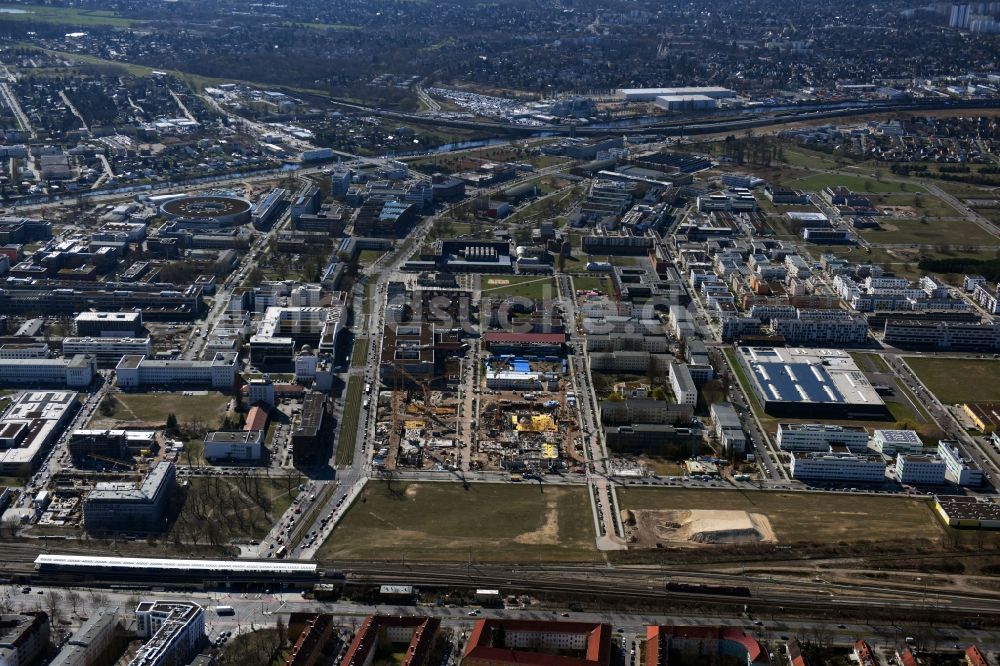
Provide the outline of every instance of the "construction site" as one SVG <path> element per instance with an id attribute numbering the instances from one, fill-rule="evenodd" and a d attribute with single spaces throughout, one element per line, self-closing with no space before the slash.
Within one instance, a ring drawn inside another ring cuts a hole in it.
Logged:
<path id="1" fill-rule="evenodd" d="M 574 398 L 568 384 L 565 363 L 554 357 L 529 357 L 499 356 L 488 358 L 482 366 L 482 377 L 474 389 L 479 393 L 477 442 L 472 452 L 472 466 L 479 469 L 504 470 L 514 474 L 540 474 L 578 468 L 585 463 Z"/>

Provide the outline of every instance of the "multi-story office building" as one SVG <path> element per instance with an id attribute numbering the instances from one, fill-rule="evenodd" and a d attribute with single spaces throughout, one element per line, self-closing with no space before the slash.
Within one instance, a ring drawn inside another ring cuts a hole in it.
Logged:
<path id="1" fill-rule="evenodd" d="M 142 312 L 82 312 L 75 317 L 75 323 L 76 335 L 80 337 L 120 337 L 131 338 L 140 337 L 143 331 Z"/>
<path id="2" fill-rule="evenodd" d="M 675 400 L 679 404 L 689 405 L 693 407 L 696 406 L 698 394 L 694 381 L 686 364 L 671 363 L 669 370 L 669 377 Z"/>
<path id="3" fill-rule="evenodd" d="M 152 349 L 150 337 L 141 338 L 119 337 L 69 337 L 62 340 L 62 349 L 64 357 L 71 357 L 81 353 L 93 356 L 100 367 L 115 367 L 121 360 L 123 356 L 132 355 L 150 356 Z"/>
<path id="4" fill-rule="evenodd" d="M 899 453 L 919 454 L 923 452 L 923 443 L 918 434 L 912 430 L 874 430 L 871 446 L 874 450 L 887 456 L 893 456 Z"/>
<path id="5" fill-rule="evenodd" d="M 241 430 L 239 431 L 217 431 L 208 433 L 205 438 L 204 451 L 204 456 L 208 461 L 227 460 L 255 461 L 260 459 L 262 455 L 264 442 L 264 430 Z"/>
<path id="6" fill-rule="evenodd" d="M 739 416 L 731 403 L 725 402 L 711 404 L 710 412 L 715 428 L 716 435 L 727 454 L 741 454 L 745 452 L 747 441 Z"/>
<path id="7" fill-rule="evenodd" d="M 896 457 L 896 477 L 900 483 L 915 485 L 940 485 L 945 483 L 946 464 L 940 456 L 908 453 L 899 452 Z"/>
<path id="8" fill-rule="evenodd" d="M 0 359 L 0 385 L 11 386 L 58 386 L 70 388 L 83 388 L 90 385 L 97 370 L 96 358 L 89 355 L 77 354 L 69 358 L 40 359 L 36 358 L 22 359 Z"/>
<path id="9" fill-rule="evenodd" d="M 152 602 L 140 602 L 135 611 L 138 635 L 147 639 L 128 666 L 172 666 L 176 664 L 187 664 L 201 647 L 205 639 L 204 620 L 204 609 L 199 605 L 190 601 L 157 600 Z"/>
<path id="10" fill-rule="evenodd" d="M 810 481 L 845 481 L 875 483 L 885 481 L 886 464 L 880 456 L 861 456 L 846 452 L 807 452 L 793 452 L 790 466 L 792 478 Z"/>
<path id="11" fill-rule="evenodd" d="M 118 386 L 123 389 L 135 389 L 145 386 L 203 386 L 225 391 L 233 389 L 236 376 L 237 353 L 218 352 L 212 360 L 150 360 L 144 356 L 132 355 L 123 357 L 116 367 Z"/>
<path id="12" fill-rule="evenodd" d="M 980 323 L 976 322 L 901 320 L 886 319 L 884 330 L 884 342 L 897 347 L 906 348 L 924 348 L 960 351 L 985 351 L 1000 350 L 1000 322 Z"/>
<path id="13" fill-rule="evenodd" d="M 155 464 L 138 485 L 131 482 L 99 482 L 84 500 L 84 524 L 89 532 L 129 531 L 154 532 L 164 529 L 164 517 L 175 480 L 176 471 L 173 463 L 162 461 Z"/>
<path id="14" fill-rule="evenodd" d="M 49 357 L 49 348 L 47 344 L 43 343 L 31 343 L 27 344 L 8 344 L 0 345 L 0 360 L 29 359 L 44 359 Z"/>
<path id="15" fill-rule="evenodd" d="M 980 486 L 983 482 L 983 474 L 973 461 L 964 454 L 957 442 L 949 441 L 940 441 L 938 446 L 937 453 L 944 461 L 947 469 L 945 476 L 946 480 L 960 486 Z"/>
<path id="16" fill-rule="evenodd" d="M 36 470 L 44 454 L 70 421 L 78 408 L 77 393 L 68 391 L 35 391 L 23 391 L 16 396 L 0 418 L 0 475 L 14 475 L 25 476 Z"/>
<path id="17" fill-rule="evenodd" d="M 825 452 L 830 451 L 833 446 L 843 446 L 853 452 L 863 452 L 868 445 L 869 437 L 868 431 L 864 427 L 817 424 L 787 423 L 778 423 L 777 442 L 782 451 L 804 451 Z"/>

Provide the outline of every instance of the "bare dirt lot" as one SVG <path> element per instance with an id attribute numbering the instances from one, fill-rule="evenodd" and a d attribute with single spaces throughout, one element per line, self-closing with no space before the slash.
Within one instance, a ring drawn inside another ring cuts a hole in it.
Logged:
<path id="1" fill-rule="evenodd" d="M 731 545 L 740 544 L 777 543 L 768 518 L 764 514 L 737 510 L 716 510 L 694 509 L 690 510 L 651 510 L 625 511 L 623 517 L 630 537 L 634 537 L 633 547 L 644 548 L 655 548 L 659 543 L 671 547 L 698 547 L 719 544 Z"/>

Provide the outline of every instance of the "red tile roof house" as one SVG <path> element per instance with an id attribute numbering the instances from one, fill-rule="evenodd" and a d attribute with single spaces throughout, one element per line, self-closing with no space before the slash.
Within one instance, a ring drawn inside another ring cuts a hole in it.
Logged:
<path id="1" fill-rule="evenodd" d="M 481 619 L 475 626 L 470 636 L 461 666 L 608 666 L 611 648 L 611 626 L 602 623 Z M 553 653 L 557 652 L 575 652 L 577 656 Z"/>
<path id="2" fill-rule="evenodd" d="M 770 664 L 769 652 L 757 639 L 738 628 L 703 626 L 648 626 L 645 652 L 646 658 L 646 666 L 666 666 L 669 650 L 697 654 L 704 654 L 713 652 L 717 654 L 745 658 L 748 666 Z"/>

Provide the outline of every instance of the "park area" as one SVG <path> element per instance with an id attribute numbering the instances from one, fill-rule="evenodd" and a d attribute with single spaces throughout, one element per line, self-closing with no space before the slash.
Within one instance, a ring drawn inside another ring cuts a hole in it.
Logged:
<path id="1" fill-rule="evenodd" d="M 235 540 L 260 539 L 266 535 L 275 521 L 285 512 L 298 492 L 299 477 L 268 478 L 249 476 L 224 477 L 211 476 L 190 478 L 178 516 L 170 530 L 171 536 L 198 545 L 223 545 Z"/>
<path id="2" fill-rule="evenodd" d="M 401 559 L 490 562 L 590 561 L 595 555 L 593 519 L 586 488 L 529 484 L 412 483 L 373 481 L 366 487 L 363 497 L 356 500 L 318 554 L 319 559 L 392 560 Z"/>
<path id="3" fill-rule="evenodd" d="M 110 393 L 108 399 L 110 414 L 103 408 L 97 411 L 90 424 L 90 428 L 108 428 L 119 427 L 123 423 L 160 428 L 164 427 L 168 414 L 174 414 L 179 425 L 196 430 L 217 428 L 227 414 L 227 408 L 232 397 L 217 391 L 179 391 L 173 392 L 130 393 Z"/>
<path id="4" fill-rule="evenodd" d="M 652 520 L 640 520 L 640 525 L 654 523 L 659 515 L 675 518 L 679 513 L 694 514 L 702 528 L 700 532 L 690 535 L 692 545 L 715 543 L 742 543 L 727 533 L 736 529 L 748 533 L 756 529 L 761 535 L 756 541 L 781 545 L 802 544 L 824 545 L 875 540 L 894 541 L 914 539 L 934 540 L 944 533 L 933 514 L 930 504 L 924 500 L 863 495 L 801 492 L 787 493 L 768 491 L 708 490 L 681 488 L 623 488 L 618 491 L 619 504 L 625 512 L 652 514 Z M 719 529 L 712 531 L 714 522 Z"/>
<path id="5" fill-rule="evenodd" d="M 967 358 L 952 358 L 907 356 L 904 360 L 925 386 L 944 404 L 957 404 L 967 402 L 1000 402 L 1000 361 L 994 360 Z"/>

